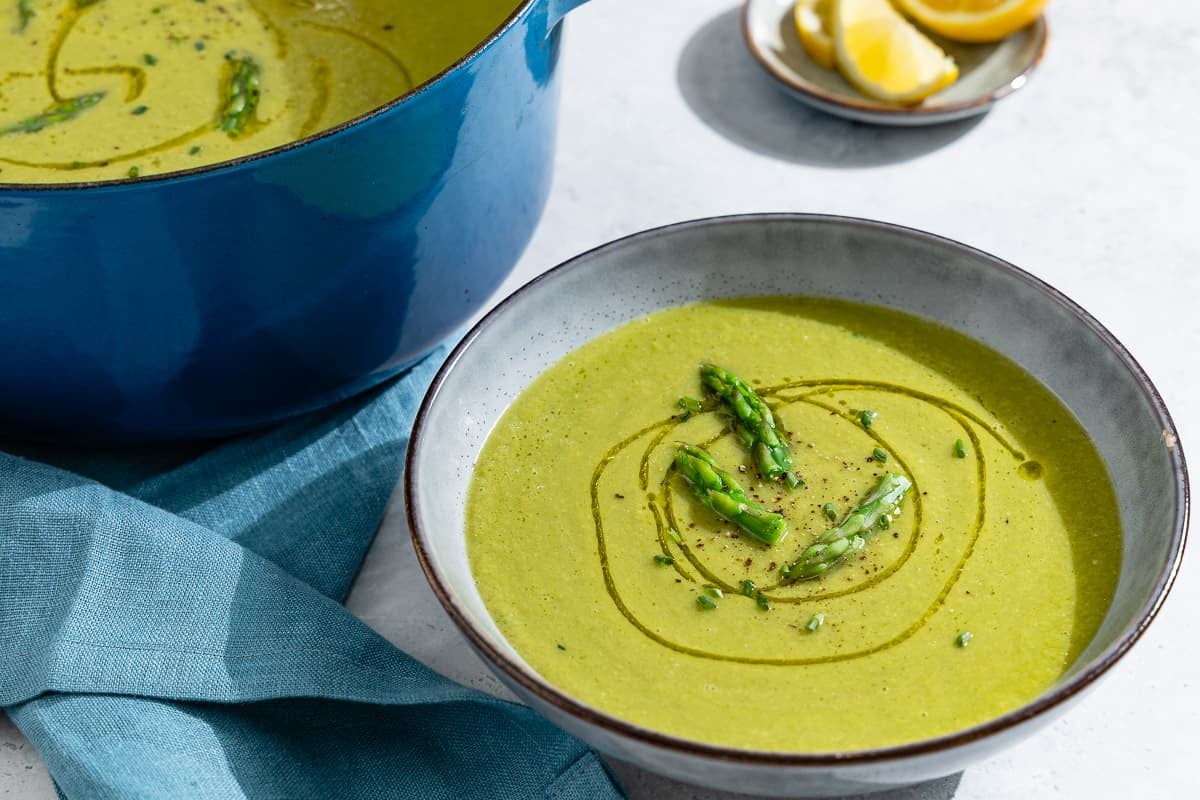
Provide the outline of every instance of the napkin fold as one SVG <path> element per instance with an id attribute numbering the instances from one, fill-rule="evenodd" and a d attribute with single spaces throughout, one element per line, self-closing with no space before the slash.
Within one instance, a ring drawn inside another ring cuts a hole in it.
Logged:
<path id="1" fill-rule="evenodd" d="M 404 798 L 601 800 L 624 796 L 596 754 L 528 709 L 464 688 L 434 673 L 381 638 L 341 606 L 400 475 L 408 436 L 423 393 L 445 355 L 442 349 L 379 390 L 273 429 L 214 444 L 92 451 L 12 444 L 0 448 L 0 703 L 43 756 L 61 795 L 69 799 Z"/>

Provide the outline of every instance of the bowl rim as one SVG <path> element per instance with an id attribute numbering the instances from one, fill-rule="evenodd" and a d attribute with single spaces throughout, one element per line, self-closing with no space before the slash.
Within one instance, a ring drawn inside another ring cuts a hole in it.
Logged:
<path id="1" fill-rule="evenodd" d="M 406 515 L 418 561 L 437 599 L 478 652 L 520 687 L 557 710 L 617 736 L 689 756 L 748 765 L 783 767 L 826 767 L 871 764 L 925 756 L 971 744 L 1013 728 L 1067 702 L 1092 685 L 1129 650 L 1155 618 L 1177 576 L 1185 548 L 1190 511 L 1190 486 L 1186 463 L 1176 426 L 1158 391 L 1138 362 L 1117 338 L 1083 308 L 1050 284 L 999 257 L 949 238 L 910 227 L 858 217 L 814 213 L 770 212 L 719 216 L 683 221 L 637 232 L 591 248 L 534 277 L 487 312 L 456 345 L 437 372 L 417 412 L 405 459 L 404 492 Z M 805 752 L 768 751 L 706 743 L 656 731 L 585 704 L 550 683 L 527 666 L 512 661 L 492 644 L 490 637 L 475 629 L 433 561 L 425 540 L 416 485 L 422 480 L 416 454 L 425 445 L 425 424 L 450 373 L 472 343 L 487 331 L 499 315 L 505 314 L 535 287 L 593 259 L 598 254 L 695 228 L 732 226 L 764 222 L 832 225 L 879 230 L 957 250 L 1042 292 L 1093 332 L 1132 375 L 1162 426 L 1178 499 L 1168 556 L 1133 626 L 1097 655 L 1086 669 L 1032 701 L 989 721 L 948 734 L 898 745 L 866 749 Z"/>
<path id="2" fill-rule="evenodd" d="M 340 134 L 356 126 L 367 122 L 430 92 L 447 78 L 479 57 L 514 26 L 524 15 L 547 0 L 518 0 L 516 7 L 500 24 L 497 28 L 477 42 L 470 50 L 433 76 L 383 104 L 333 126 L 273 147 L 222 161 L 203 164 L 188 168 L 134 178 L 126 177 L 85 181 L 42 183 L 11 183 L 0 181 L 0 193 L 23 191 L 42 193 L 105 188 L 112 189 L 195 178 L 214 172 L 235 170 L 247 164 L 299 149 Z"/>
<path id="3" fill-rule="evenodd" d="M 1029 25 L 1039 37 L 1036 52 L 1022 71 L 1000 86 L 968 100 L 932 105 L 898 106 L 872 100 L 864 95 L 861 99 L 830 92 L 804 79 L 797 74 L 780 70 L 766 57 L 750 26 L 750 6 L 757 0 L 744 0 L 741 13 L 741 27 L 744 40 L 755 61 L 770 75 L 787 88 L 813 102 L 824 103 L 847 112 L 874 117 L 880 120 L 927 120 L 933 123 L 962 117 L 971 113 L 984 111 L 993 104 L 1024 87 L 1043 61 L 1049 42 L 1049 25 L 1043 13 Z"/>

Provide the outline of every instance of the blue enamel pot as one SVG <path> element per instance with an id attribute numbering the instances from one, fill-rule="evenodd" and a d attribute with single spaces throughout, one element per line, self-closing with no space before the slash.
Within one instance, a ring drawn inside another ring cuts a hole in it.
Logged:
<path id="1" fill-rule="evenodd" d="M 231 162 L 143 179 L 86 184 L 0 185 L 0 430 L 20 437 L 111 441 L 211 437 L 259 427 L 339 400 L 385 380 L 418 359 L 471 317 L 511 271 L 542 213 L 550 182 L 558 95 L 556 69 L 562 15 L 584 0 L 524 0 L 496 32 L 437 77 L 379 109 L 307 139 Z"/>

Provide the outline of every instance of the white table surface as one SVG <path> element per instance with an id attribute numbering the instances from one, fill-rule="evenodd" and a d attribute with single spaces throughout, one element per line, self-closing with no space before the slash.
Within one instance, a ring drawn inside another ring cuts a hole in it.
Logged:
<path id="1" fill-rule="evenodd" d="M 1051 282 L 1086 307 L 1127 345 L 1158 385 L 1195 460 L 1200 458 L 1200 135 L 1200 5 L 1193 0 L 1054 0 L 1049 10 L 1050 46 L 1044 63 L 1027 87 L 976 120 L 923 130 L 891 130 L 848 123 L 810 111 L 783 94 L 750 59 L 742 43 L 736 6 L 729 0 L 594 0 L 570 15 L 561 64 L 563 93 L 555 178 L 546 213 L 530 247 L 494 301 L 558 262 L 612 238 L 684 219 L 751 211 L 814 211 L 870 217 L 936 232 L 992 252 Z M 1046 730 L 989 762 L 932 784 L 877 796 L 891 800 L 988 800 L 1003 798 L 1173 798 L 1198 796 L 1194 777 L 1200 742 L 1200 585 L 1194 548 L 1164 609 L 1147 634 L 1084 702 Z M 491 692 L 504 693 L 424 586 L 397 495 L 348 602 L 353 611 L 393 642 L 447 676 Z M 0 715 L 0 798 L 44 800 L 55 796 L 34 748 Z M 631 797 L 638 800 L 719 800 L 730 795 L 678 784 L 617 764 Z"/>

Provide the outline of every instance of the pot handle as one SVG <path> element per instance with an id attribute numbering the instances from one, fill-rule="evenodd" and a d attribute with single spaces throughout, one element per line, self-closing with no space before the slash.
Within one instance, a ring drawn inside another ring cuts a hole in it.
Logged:
<path id="1" fill-rule="evenodd" d="M 551 31 L 556 27 L 563 17 L 575 8 L 588 1 L 586 0 L 547 0 L 547 31 Z"/>

